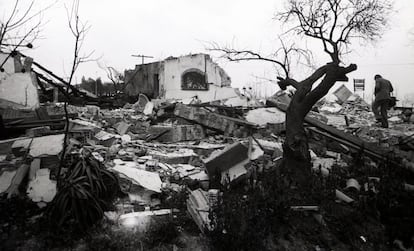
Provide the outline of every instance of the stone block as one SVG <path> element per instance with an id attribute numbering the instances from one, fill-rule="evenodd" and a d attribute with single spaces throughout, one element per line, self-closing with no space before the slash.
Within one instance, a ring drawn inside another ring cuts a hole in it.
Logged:
<path id="1" fill-rule="evenodd" d="M 203 128 L 199 125 L 154 125 L 149 128 L 149 133 L 155 137 L 159 136 L 156 140 L 160 142 L 175 142 L 195 140 L 203 139 L 205 136 Z"/>
<path id="2" fill-rule="evenodd" d="M 248 148 L 244 145 L 239 142 L 237 142 L 219 151 L 214 152 L 208 158 L 204 159 L 204 161 L 209 177 L 211 181 L 220 181 L 222 173 L 226 173 L 226 171 L 234 167 L 248 159 Z"/>

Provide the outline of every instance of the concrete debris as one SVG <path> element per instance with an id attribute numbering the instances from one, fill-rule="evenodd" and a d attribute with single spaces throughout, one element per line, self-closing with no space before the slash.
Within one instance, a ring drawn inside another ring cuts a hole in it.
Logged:
<path id="1" fill-rule="evenodd" d="M 252 160 L 256 160 L 258 159 L 264 155 L 264 151 L 262 150 L 260 145 L 256 142 L 252 142 L 252 150 L 251 148 L 249 159 Z"/>
<path id="2" fill-rule="evenodd" d="M 160 178 L 158 173 L 149 172 L 147 171 L 138 169 L 124 165 L 117 165 L 112 168 L 112 169 L 125 177 L 129 179 L 135 184 L 139 185 L 148 190 L 153 191 L 159 193 L 161 192 L 161 188 L 162 182 Z"/>
<path id="3" fill-rule="evenodd" d="M 102 130 L 103 131 L 100 131 L 96 134 L 93 136 L 100 142 L 98 143 L 104 146 L 108 147 L 112 146 L 117 137 L 117 135 L 110 133 L 106 132 Z"/>
<path id="4" fill-rule="evenodd" d="M 45 168 L 43 169 L 38 169 L 36 172 L 35 177 L 33 177 L 30 181 L 28 185 L 27 191 L 28 197 L 32 199 L 32 201 L 37 202 L 43 202 L 47 203 L 51 202 L 56 194 L 57 190 L 56 181 L 51 180 L 50 177 L 50 170 Z"/>
<path id="5" fill-rule="evenodd" d="M 30 150 L 29 149 L 29 148 L 32 142 L 32 139 L 30 138 L 26 138 L 22 139 L 19 139 L 15 140 L 12 144 L 11 149 L 14 155 L 18 157 L 23 155 Z"/>
<path id="6" fill-rule="evenodd" d="M 342 106 L 336 103 L 327 103 L 325 104 L 321 107 L 320 106 L 319 111 L 323 112 L 332 113 L 338 113 L 340 110 L 341 112 Z"/>
<path id="7" fill-rule="evenodd" d="M 225 184 L 237 180 L 242 177 L 248 173 L 246 168 L 245 166 L 249 163 L 249 159 L 247 159 L 243 161 L 235 164 L 227 169 L 223 170 L 220 175 L 221 177 L 221 184 Z"/>
<path id="8" fill-rule="evenodd" d="M 116 129 L 116 131 L 117 131 L 119 135 L 125 135 L 129 129 L 131 125 L 126 123 L 122 121 L 120 122 L 115 125 Z"/>
<path id="9" fill-rule="evenodd" d="M 134 230 L 138 232 L 142 233 L 146 232 L 149 228 L 152 222 L 153 217 L 162 216 L 168 215 L 172 213 L 172 210 L 168 209 L 161 209 L 163 210 L 147 211 L 136 212 L 120 215 L 118 219 L 119 224 L 127 229 Z"/>
<path id="10" fill-rule="evenodd" d="M 263 126 L 269 123 L 272 124 L 283 124 L 285 121 L 285 113 L 276 108 L 258 108 L 247 112 L 247 113 L 245 117 L 247 121 L 255 124 L 261 126 Z"/>
<path id="11" fill-rule="evenodd" d="M 319 172 L 324 176 L 328 176 L 333 165 L 335 164 L 336 160 L 332 158 L 315 158 L 317 159 L 313 159 L 313 170 Z"/>
<path id="12" fill-rule="evenodd" d="M 64 138 L 64 134 L 59 134 L 57 135 L 52 135 L 34 138 L 31 144 L 29 154 L 31 156 L 34 158 L 44 156 L 58 156 L 61 152 L 63 150 Z"/>
<path id="13" fill-rule="evenodd" d="M 210 224 L 209 213 L 210 208 L 209 203 L 209 198 L 208 200 L 209 193 L 204 191 L 200 189 L 198 189 L 191 192 L 188 199 L 187 200 L 187 209 L 189 213 L 201 231 L 204 232 L 207 230 L 212 230 L 212 228 Z"/>
<path id="14" fill-rule="evenodd" d="M 336 89 L 333 93 L 338 99 L 341 103 L 345 102 L 350 96 L 351 98 L 352 93 L 345 85 L 341 85 L 338 89 Z"/>
<path id="15" fill-rule="evenodd" d="M 143 114 L 148 116 L 153 114 L 154 106 L 155 105 L 151 102 L 148 102 L 145 106 L 143 112 Z"/>
<path id="16" fill-rule="evenodd" d="M 211 182 L 218 181 L 218 180 L 223 181 L 223 179 L 230 178 L 230 182 L 236 179 L 245 174 L 246 174 L 247 170 L 243 167 L 248 161 L 248 148 L 242 144 L 238 142 L 233 144 L 226 147 L 222 150 L 214 152 L 207 158 L 203 160 L 205 164 Z"/>
<path id="17" fill-rule="evenodd" d="M 198 156 L 192 149 L 188 149 L 182 148 L 183 149 L 163 150 L 149 150 L 148 153 L 149 154 L 154 157 L 154 158 L 166 163 L 171 164 L 189 163 L 191 159 Z"/>
<path id="18" fill-rule="evenodd" d="M 236 131 L 241 129 L 240 126 L 246 127 L 244 126 L 254 127 L 255 125 L 244 120 L 229 117 L 218 114 L 207 110 L 201 107 L 194 107 L 186 106 L 181 104 L 177 104 L 174 111 L 174 115 L 188 120 L 204 126 L 209 129 L 217 130 L 224 133 L 229 135 L 233 135 Z"/>
<path id="19" fill-rule="evenodd" d="M 73 114 L 68 125 L 69 132 L 63 170 L 69 167 L 82 151 L 86 151 L 108 170 L 117 174 L 121 191 L 116 200 L 113 212 L 104 212 L 107 218 L 125 228 L 142 232 L 148 230 L 153 219 L 158 216 L 167 216 L 173 213 L 171 205 L 177 195 L 184 194 L 188 213 L 203 234 L 213 229 L 209 215 L 213 208 L 220 205 L 224 187 L 231 190 L 257 188 L 263 188 L 260 180 L 270 170 L 278 170 L 283 164 L 283 147 L 286 115 L 284 111 L 291 100 L 289 94 L 280 92 L 267 101 L 267 107 L 254 97 L 238 96 L 210 103 L 201 103 L 201 98 L 184 96 L 179 98 L 189 105 L 174 100 L 150 99 L 141 93 L 137 102 L 115 109 L 106 109 L 88 105 L 83 107 L 67 106 Z M 374 176 L 382 177 L 378 173 L 390 151 L 398 157 L 394 162 L 406 169 L 414 172 L 414 126 L 403 121 L 402 113 L 391 111 L 390 128 L 386 129 L 375 126 L 369 105 L 356 95 L 350 95 L 344 87 L 340 87 L 336 93 L 338 101 L 320 101 L 305 118 L 309 135 L 312 170 L 321 180 L 340 179 L 330 191 L 335 191 L 335 199 L 349 207 L 362 204 L 366 197 L 380 193 L 385 181 Z M 28 137 L 17 138 L 0 142 L 0 194 L 15 195 L 24 190 L 28 198 L 42 206 L 52 201 L 57 192 L 56 177 L 64 142 L 63 128 L 57 129 L 49 124 L 35 125 L 25 132 Z M 296 214 L 307 214 L 309 210 L 318 221 L 325 226 L 323 205 L 296 201 L 290 208 Z M 414 190 L 413 180 L 408 177 L 405 181 L 397 183 L 409 194 Z M 49 115 L 62 114 L 62 106 L 58 104 L 45 109 Z M 359 165 L 355 165 L 354 157 L 363 152 Z M 366 170 L 376 170 L 369 177 Z M 28 182 L 23 182 L 28 175 Z M 202 99 L 213 99 L 207 96 Z"/>
<path id="20" fill-rule="evenodd" d="M 148 132 L 152 135 L 151 139 L 161 142 L 175 142 L 186 141 L 199 140 L 205 138 L 204 129 L 199 125 L 155 125 L 150 127 Z"/>

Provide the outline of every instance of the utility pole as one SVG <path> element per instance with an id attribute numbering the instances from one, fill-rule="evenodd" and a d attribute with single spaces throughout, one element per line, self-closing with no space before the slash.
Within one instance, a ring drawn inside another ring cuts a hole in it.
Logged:
<path id="1" fill-rule="evenodd" d="M 130 55 L 133 57 L 141 57 L 142 61 L 142 64 L 144 64 L 144 58 L 155 58 L 153 56 L 141 55 Z"/>

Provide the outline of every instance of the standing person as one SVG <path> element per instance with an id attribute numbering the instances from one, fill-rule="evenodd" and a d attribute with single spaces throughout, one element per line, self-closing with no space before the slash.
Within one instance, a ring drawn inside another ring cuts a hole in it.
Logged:
<path id="1" fill-rule="evenodd" d="M 383 78 L 382 77 L 382 76 L 378 74 L 374 76 L 375 82 L 375 89 L 374 93 L 375 95 L 375 99 L 372 105 L 372 109 L 374 114 L 377 121 L 380 122 L 383 128 L 388 128 L 388 117 L 387 112 L 389 105 L 390 98 L 390 94 L 393 90 L 393 85 L 392 87 L 391 82 Z"/>

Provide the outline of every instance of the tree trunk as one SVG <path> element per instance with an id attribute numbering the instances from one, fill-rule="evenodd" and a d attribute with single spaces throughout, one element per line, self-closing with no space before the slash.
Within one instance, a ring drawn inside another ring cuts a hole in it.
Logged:
<path id="1" fill-rule="evenodd" d="M 299 188 L 308 189 L 310 185 L 311 165 L 311 160 L 306 132 L 304 128 L 304 119 L 315 103 L 320 99 L 325 96 L 332 87 L 338 81 L 348 81 L 346 74 L 355 70 L 357 66 L 353 64 L 345 68 L 334 64 L 328 64 L 318 69 L 308 78 L 298 83 L 291 79 L 280 80 L 279 83 L 282 86 L 292 85 L 297 89 L 287 109 L 286 116 L 286 139 L 283 145 L 284 170 L 288 175 L 292 185 Z M 312 91 L 312 85 L 323 76 L 323 80 Z"/>
<path id="2" fill-rule="evenodd" d="M 285 170 L 290 178 L 290 181 L 296 186 L 308 186 L 308 182 L 310 175 L 310 169 L 311 161 L 308 144 L 308 139 L 304 127 L 304 118 L 301 103 L 293 98 L 286 112 L 286 139 L 283 145 L 283 154 Z"/>

